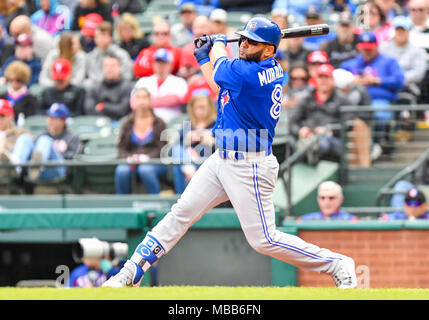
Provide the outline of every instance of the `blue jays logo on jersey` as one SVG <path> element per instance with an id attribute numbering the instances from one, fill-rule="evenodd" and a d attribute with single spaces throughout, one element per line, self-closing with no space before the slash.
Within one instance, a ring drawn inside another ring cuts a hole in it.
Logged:
<path id="1" fill-rule="evenodd" d="M 228 104 L 230 100 L 230 96 L 228 91 L 225 91 L 221 96 L 220 101 L 222 112 L 226 104 Z"/>

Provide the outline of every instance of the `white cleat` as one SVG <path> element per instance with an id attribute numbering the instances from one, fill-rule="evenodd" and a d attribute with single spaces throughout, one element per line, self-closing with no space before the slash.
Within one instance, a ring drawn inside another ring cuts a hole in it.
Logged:
<path id="1" fill-rule="evenodd" d="M 113 276 L 103 283 L 102 287 L 116 288 L 129 287 L 139 287 L 144 274 L 143 270 L 136 264 L 129 260 L 124 264 L 124 267 L 117 274 Z"/>
<path id="2" fill-rule="evenodd" d="M 335 283 L 336 287 L 342 289 L 346 289 L 355 288 L 357 285 L 357 279 L 355 269 L 355 264 L 353 259 L 348 257 L 344 257 L 339 261 L 335 272 L 331 275 Z"/>

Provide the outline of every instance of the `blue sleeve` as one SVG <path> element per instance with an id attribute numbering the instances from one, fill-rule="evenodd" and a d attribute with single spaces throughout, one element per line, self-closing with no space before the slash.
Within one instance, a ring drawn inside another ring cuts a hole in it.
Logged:
<path id="1" fill-rule="evenodd" d="M 220 57 L 215 63 L 214 67 L 213 78 L 216 84 L 220 87 L 225 89 L 240 90 L 245 76 L 244 72 L 248 71 L 248 68 L 243 68 L 245 61 L 238 59 L 229 59 L 225 57 Z"/>
<path id="2" fill-rule="evenodd" d="M 389 88 L 395 90 L 400 90 L 404 85 L 404 72 L 402 68 L 399 64 L 396 59 L 388 59 L 390 60 L 386 62 L 388 69 L 388 74 L 380 76 L 381 82 L 381 86 L 387 88 Z"/>

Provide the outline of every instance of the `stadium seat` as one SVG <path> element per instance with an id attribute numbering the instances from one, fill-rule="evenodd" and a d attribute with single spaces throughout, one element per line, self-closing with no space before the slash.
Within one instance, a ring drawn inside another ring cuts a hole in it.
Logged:
<path id="1" fill-rule="evenodd" d="M 107 165 L 94 166 L 78 167 L 74 172 L 75 178 L 74 182 L 75 182 L 79 189 L 86 188 L 92 191 L 103 193 L 114 193 L 114 174 L 116 165 Z M 99 163 L 117 159 L 117 136 L 109 136 L 111 137 L 98 138 L 89 140 L 83 149 L 83 153 L 77 156 L 76 160 Z"/>
<path id="2" fill-rule="evenodd" d="M 106 137 L 112 135 L 113 131 L 112 126 L 111 119 L 105 116 L 87 115 L 73 117 L 68 119 L 68 128 L 74 133 L 78 135 L 81 141 L 85 142 L 94 139 Z"/>
<path id="3" fill-rule="evenodd" d="M 23 127 L 26 129 L 35 137 L 37 136 L 46 130 L 47 124 L 47 116 L 45 115 L 32 115 L 34 116 L 30 116 L 25 119 L 25 122 Z"/>

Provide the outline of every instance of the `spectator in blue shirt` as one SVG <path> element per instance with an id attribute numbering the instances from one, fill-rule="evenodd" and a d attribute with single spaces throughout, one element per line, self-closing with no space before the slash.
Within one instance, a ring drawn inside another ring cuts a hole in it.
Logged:
<path id="1" fill-rule="evenodd" d="M 345 69 L 353 73 L 355 76 L 354 82 L 366 87 L 372 101 L 372 105 L 375 109 L 386 106 L 397 101 L 398 97 L 398 92 L 403 88 L 405 83 L 404 72 L 396 59 L 379 53 L 378 43 L 374 32 L 370 31 L 366 31 L 361 34 L 357 46 L 359 53 L 356 57 L 345 61 L 340 64 L 340 68 Z M 374 138 L 374 144 L 377 148 L 378 152 L 373 152 L 372 159 L 375 160 L 380 156 L 382 151 L 380 145 L 387 139 L 386 134 L 388 122 L 393 118 L 393 111 L 375 111 L 374 116 L 376 123 Z"/>
<path id="2" fill-rule="evenodd" d="M 332 41 L 336 38 L 336 33 L 331 29 L 328 34 L 324 35 L 317 36 L 311 37 L 304 37 L 303 47 L 307 49 L 312 51 L 320 49 L 323 43 L 327 42 Z M 323 23 L 322 17 L 320 12 L 313 7 L 311 7 L 308 11 L 306 15 L 306 19 L 305 24 L 310 26 L 311 25 L 315 25 Z"/>
<path id="3" fill-rule="evenodd" d="M 427 201 L 425 196 L 423 192 L 415 187 L 412 187 L 405 195 L 403 207 L 403 211 L 400 211 L 382 215 L 380 219 L 384 221 L 397 220 L 406 220 L 425 219 L 429 219 L 429 212 L 427 211 L 428 207 Z"/>
<path id="4" fill-rule="evenodd" d="M 308 213 L 298 218 L 298 221 L 321 220 L 342 220 L 357 221 L 358 217 L 347 212 L 341 210 L 341 206 L 344 200 L 344 198 L 341 186 L 335 182 L 331 181 L 325 181 L 320 184 L 318 188 L 317 200 L 319 207 L 320 211 Z"/>

